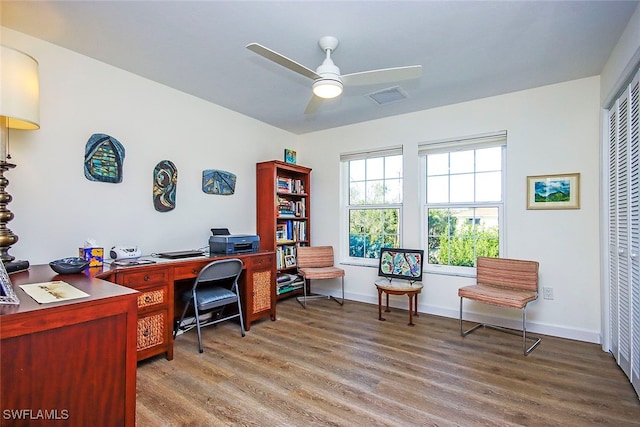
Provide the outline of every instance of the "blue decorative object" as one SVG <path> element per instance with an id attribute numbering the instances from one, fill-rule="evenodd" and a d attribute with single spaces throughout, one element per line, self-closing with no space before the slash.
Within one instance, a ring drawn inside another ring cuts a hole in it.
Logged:
<path id="1" fill-rule="evenodd" d="M 153 180 L 153 198 L 154 208 L 160 212 L 165 212 L 175 209 L 176 200 L 177 178 L 178 180 L 177 170 L 176 166 L 169 160 L 163 160 L 157 164 L 154 170 Z"/>
<path id="2" fill-rule="evenodd" d="M 234 194 L 236 182 L 236 175 L 227 171 L 213 170 L 203 170 L 202 191 L 208 194 L 229 195 Z"/>
<path id="3" fill-rule="evenodd" d="M 91 181 L 95 181 L 111 183 L 118 183 L 122 182 L 123 172 L 123 165 L 125 154 L 125 150 L 121 143 L 116 139 L 106 134 L 93 134 L 86 144 L 85 150 L 84 169 L 85 177 Z"/>
<path id="4" fill-rule="evenodd" d="M 50 267 L 58 274 L 73 274 L 78 273 L 88 267 L 90 263 L 89 261 L 79 257 L 70 257 L 56 260 L 49 263 Z"/>

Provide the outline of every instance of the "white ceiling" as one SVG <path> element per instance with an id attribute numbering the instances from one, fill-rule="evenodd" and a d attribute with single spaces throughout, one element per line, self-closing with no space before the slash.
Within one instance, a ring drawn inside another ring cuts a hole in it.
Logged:
<path id="1" fill-rule="evenodd" d="M 637 6 L 639 1 L 289 1 L 2 1 L 0 13 L 3 26 L 31 35 L 161 83 L 294 133 L 299 134 L 501 94 L 600 74 L 608 57 Z M 311 96 L 311 80 L 273 63 L 244 48 L 248 43 L 256 42 L 276 51 L 313 70 L 322 62 L 324 55 L 316 42 L 324 35 L 336 36 L 341 42 L 332 58 L 344 74 L 374 69 L 418 64 L 423 66 L 423 76 L 416 80 L 362 87 L 346 87 L 341 98 L 325 102 L 316 114 L 305 115 L 304 110 Z M 365 95 L 397 85 L 409 96 L 405 99 L 379 106 Z"/>

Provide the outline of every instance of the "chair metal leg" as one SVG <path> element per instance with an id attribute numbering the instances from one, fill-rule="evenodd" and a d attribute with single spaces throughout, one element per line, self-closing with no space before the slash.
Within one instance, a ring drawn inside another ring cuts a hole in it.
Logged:
<path id="1" fill-rule="evenodd" d="M 238 307 L 239 316 L 241 331 L 241 336 L 244 337 L 245 335 L 245 330 L 244 325 L 243 316 L 240 298 L 238 293 L 237 303 Z"/>
<path id="2" fill-rule="evenodd" d="M 341 299 L 339 300 L 336 298 L 332 296 L 329 297 L 332 299 L 340 305 L 342 306 L 344 303 L 344 276 L 342 276 L 341 279 Z"/>
<path id="3" fill-rule="evenodd" d="M 462 317 L 462 303 L 463 297 L 460 297 L 460 332 L 462 337 L 464 337 L 477 329 L 481 327 L 489 328 L 514 335 L 522 336 L 523 342 L 523 354 L 526 356 L 530 354 L 541 342 L 541 338 L 532 335 L 527 336 L 526 327 L 526 305 L 523 309 L 523 315 L 522 332 L 500 326 L 482 323 L 478 323 L 471 328 L 463 332 Z M 534 341 L 532 345 L 527 348 L 527 339 Z"/>
<path id="4" fill-rule="evenodd" d="M 174 326 L 173 337 L 175 339 L 177 335 L 177 333 L 181 326 L 185 316 L 187 310 L 190 304 L 190 300 L 185 306 L 181 315 L 181 316 Z"/>
<path id="5" fill-rule="evenodd" d="M 201 334 L 201 330 L 200 317 L 198 309 L 198 305 L 194 297 L 194 304 L 195 316 L 197 332 L 198 336 L 199 352 L 203 354 L 203 347 Z"/>
<path id="6" fill-rule="evenodd" d="M 486 326 L 483 324 L 477 324 L 473 327 L 467 331 L 463 331 L 463 326 L 462 321 L 463 323 L 462 314 L 463 299 L 464 298 L 460 297 L 460 315 L 459 319 L 460 331 L 461 336 L 464 337 L 470 333 L 481 327 Z"/>
<path id="7" fill-rule="evenodd" d="M 527 337 L 526 326 L 526 305 L 523 310 L 523 352 L 525 356 L 527 355 L 540 344 L 541 340 L 541 338 L 532 336 Z M 534 343 L 528 348 L 527 349 L 526 339 L 530 339 L 534 340 Z"/>
<path id="8" fill-rule="evenodd" d="M 338 303 L 341 307 L 344 303 L 344 277 L 342 277 L 341 284 L 341 294 L 342 296 L 340 300 L 339 300 L 331 295 L 325 295 L 319 294 L 307 295 L 307 280 L 306 278 L 303 286 L 304 290 L 302 297 L 296 297 L 297 301 L 302 305 L 302 307 L 306 309 L 306 304 L 307 300 L 324 299 L 331 299 Z"/>
<path id="9" fill-rule="evenodd" d="M 307 291 L 307 287 L 308 285 L 307 280 L 305 277 L 303 280 L 303 296 L 302 298 L 298 297 L 296 299 L 301 305 L 302 307 L 306 309 Z"/>

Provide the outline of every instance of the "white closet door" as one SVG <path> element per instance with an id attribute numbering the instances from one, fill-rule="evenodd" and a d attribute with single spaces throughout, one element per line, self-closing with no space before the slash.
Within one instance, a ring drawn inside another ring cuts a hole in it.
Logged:
<path id="1" fill-rule="evenodd" d="M 616 105 L 609 110 L 609 160 L 608 164 L 609 168 L 608 179 L 608 219 L 609 235 L 608 244 L 609 286 L 610 340 L 611 346 L 610 350 L 617 359 L 619 335 L 618 306 L 618 289 L 619 283 L 618 260 L 619 256 L 618 249 L 618 197 L 617 193 L 618 171 L 618 126 L 618 113 Z"/>
<path id="2" fill-rule="evenodd" d="M 618 254 L 617 301 L 616 311 L 618 328 L 618 346 L 617 351 L 614 355 L 624 372 L 630 376 L 630 325 L 630 259 L 630 164 L 628 130 L 628 111 L 629 103 L 628 90 L 616 102 L 617 114 L 617 166 L 618 170 L 616 186 L 617 198 L 617 250 Z"/>
<path id="3" fill-rule="evenodd" d="M 629 92 L 629 118 L 630 176 L 631 191 L 630 204 L 630 219 L 631 251 L 630 257 L 631 267 L 630 312 L 630 331 L 631 369 L 630 378 L 635 389 L 640 393 L 640 137 L 639 133 L 640 127 L 640 72 L 632 82 Z"/>
<path id="4" fill-rule="evenodd" d="M 610 312 L 611 351 L 622 369 L 626 373 L 637 392 L 640 396 L 640 134 L 640 100 L 639 93 L 640 71 L 609 111 L 608 207 L 609 211 L 608 221 Z"/>

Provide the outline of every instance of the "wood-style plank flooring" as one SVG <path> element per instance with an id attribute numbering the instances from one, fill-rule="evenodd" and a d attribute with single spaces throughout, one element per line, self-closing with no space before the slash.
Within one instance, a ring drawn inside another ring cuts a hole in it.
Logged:
<path id="1" fill-rule="evenodd" d="M 254 323 L 245 337 L 241 338 L 238 324 L 230 321 L 203 329 L 204 354 L 198 353 L 196 330 L 188 332 L 176 338 L 174 360 L 169 362 L 161 356 L 139 363 L 137 378 L 137 426 L 402 426 L 640 426 L 640 400 L 610 354 L 603 352 L 599 345 L 548 337 L 528 356 L 523 356 L 520 337 L 483 328 L 464 338 L 460 337 L 457 320 L 422 314 L 409 327 L 407 310 L 392 309 L 384 322 L 377 320 L 377 306 L 348 301 L 342 307 L 330 300 L 310 301 L 306 311 L 292 298 L 278 302 L 278 321 L 272 322 L 268 318 Z"/>

